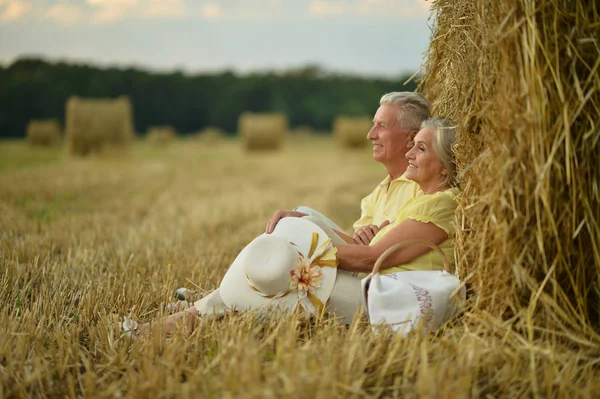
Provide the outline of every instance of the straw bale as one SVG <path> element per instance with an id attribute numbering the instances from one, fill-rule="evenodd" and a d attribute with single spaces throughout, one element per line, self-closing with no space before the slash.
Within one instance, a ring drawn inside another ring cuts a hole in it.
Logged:
<path id="1" fill-rule="evenodd" d="M 174 141 L 176 137 L 176 133 L 175 129 L 171 126 L 166 125 L 164 126 L 153 126 L 148 129 L 146 136 L 147 141 L 152 144 L 161 146 L 166 145 Z"/>
<path id="2" fill-rule="evenodd" d="M 597 123 L 600 110 L 600 76 L 599 9 L 597 4 L 584 1 L 503 1 L 439 0 L 434 2 L 435 26 L 426 66 L 424 93 L 434 105 L 434 112 L 458 121 L 459 131 L 456 153 L 463 191 L 457 217 L 457 265 L 461 278 L 469 281 L 475 294 L 475 304 L 486 312 L 518 322 L 531 322 L 553 330 L 590 332 L 590 327 L 599 327 L 600 283 L 600 130 Z"/>
<path id="3" fill-rule="evenodd" d="M 372 119 L 366 116 L 358 117 L 351 117 L 339 116 L 334 120 L 333 132 L 334 138 L 340 147 L 345 148 L 359 148 L 367 146 L 369 143 L 367 135 L 372 126 Z"/>
<path id="4" fill-rule="evenodd" d="M 61 123 L 55 119 L 43 119 L 41 120 L 32 120 L 27 124 L 26 134 L 28 142 L 31 146 L 52 146 L 60 143 L 62 132 Z"/>
<path id="5" fill-rule="evenodd" d="M 123 148 L 130 144 L 133 138 L 133 119 L 131 101 L 126 97 L 119 97 L 115 99 L 96 99 L 72 97 L 67 101 L 66 112 L 66 130 L 65 139 L 70 154 L 83 156 L 101 151 L 108 147 L 115 148 Z"/>
<path id="6" fill-rule="evenodd" d="M 215 144 L 220 142 L 224 140 L 226 136 L 224 132 L 220 129 L 216 127 L 210 126 L 205 128 L 197 134 L 198 140 L 204 143 L 209 144 Z"/>
<path id="7" fill-rule="evenodd" d="M 288 131 L 288 119 L 286 115 L 275 113 L 252 113 L 246 112 L 241 115 L 238 122 L 238 126 L 239 134 L 241 138 L 243 146 L 246 150 L 274 150 L 280 148 Z"/>

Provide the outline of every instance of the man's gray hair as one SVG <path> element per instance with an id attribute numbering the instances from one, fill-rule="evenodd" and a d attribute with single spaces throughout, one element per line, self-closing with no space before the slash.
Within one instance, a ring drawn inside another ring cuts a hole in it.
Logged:
<path id="1" fill-rule="evenodd" d="M 456 124 L 451 121 L 450 120 L 440 116 L 436 116 L 422 122 L 421 129 L 432 129 L 434 132 L 434 148 L 445 168 L 447 173 L 446 178 L 442 183 L 452 186 L 456 186 L 456 169 L 455 158 L 453 152 L 453 146 L 456 140 Z"/>
<path id="2" fill-rule="evenodd" d="M 380 100 L 380 105 L 388 104 L 401 106 L 397 119 L 403 123 L 403 128 L 408 131 L 415 130 L 419 130 L 422 122 L 428 119 L 430 115 L 431 104 L 422 94 L 415 92 L 391 92 L 383 95 Z"/>

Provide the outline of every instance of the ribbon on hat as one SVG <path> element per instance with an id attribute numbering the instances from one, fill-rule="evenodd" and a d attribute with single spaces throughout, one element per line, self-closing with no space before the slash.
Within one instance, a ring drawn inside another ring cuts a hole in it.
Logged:
<path id="1" fill-rule="evenodd" d="M 246 273 L 246 276 L 247 282 L 251 289 L 260 295 L 260 296 L 271 299 L 277 299 L 283 297 L 287 295 L 291 292 L 291 289 L 285 290 L 287 291 L 282 291 L 278 293 L 273 295 L 269 295 L 262 292 L 257 288 L 254 285 L 252 281 L 248 275 Z"/>

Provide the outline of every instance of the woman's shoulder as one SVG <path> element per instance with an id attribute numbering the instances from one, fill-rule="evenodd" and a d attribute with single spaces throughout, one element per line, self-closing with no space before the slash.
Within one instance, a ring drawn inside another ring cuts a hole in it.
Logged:
<path id="1" fill-rule="evenodd" d="M 457 201 L 458 189 L 451 188 L 446 190 L 437 192 L 432 194 L 426 194 L 416 199 L 412 204 L 408 204 L 401 212 L 398 219 L 410 219 L 424 223 L 433 223 L 447 232 L 450 237 L 454 234 L 453 222 L 456 209 L 458 205 Z"/>
<path id="2" fill-rule="evenodd" d="M 459 194 L 459 189 L 456 187 L 451 187 L 451 188 L 431 194 L 424 194 L 415 198 L 410 202 L 406 205 L 419 206 L 426 205 L 435 206 L 439 205 L 444 204 L 451 206 L 456 206 L 457 202 L 457 197 Z"/>

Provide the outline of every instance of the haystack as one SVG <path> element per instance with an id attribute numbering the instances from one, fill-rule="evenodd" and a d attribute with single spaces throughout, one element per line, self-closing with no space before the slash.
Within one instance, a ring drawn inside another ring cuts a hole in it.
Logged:
<path id="1" fill-rule="evenodd" d="M 333 132 L 334 138 L 340 147 L 345 148 L 359 148 L 367 146 L 369 142 L 367 135 L 372 126 L 372 119 L 366 116 L 362 117 L 348 117 L 340 116 L 335 119 L 333 126 Z"/>
<path id="2" fill-rule="evenodd" d="M 55 119 L 44 119 L 40 120 L 33 120 L 28 123 L 26 131 L 26 134 L 28 142 L 31 146 L 52 146 L 57 144 L 61 141 L 62 131 L 61 125 L 59 121 Z"/>
<path id="3" fill-rule="evenodd" d="M 220 128 L 209 126 L 198 132 L 196 136 L 199 141 L 206 144 L 215 144 L 220 142 L 224 140 L 226 136 L 224 132 Z"/>
<path id="4" fill-rule="evenodd" d="M 176 137 L 176 133 L 175 129 L 171 126 L 166 125 L 164 126 L 153 126 L 148 129 L 146 136 L 146 140 L 150 143 L 154 145 L 164 146 L 174 141 Z"/>
<path id="5" fill-rule="evenodd" d="M 65 137 L 69 152 L 74 155 L 86 155 L 99 152 L 108 147 L 117 148 L 122 148 L 128 145 L 133 140 L 133 119 L 131 101 L 126 97 L 120 97 L 116 99 L 88 99 L 72 97 L 67 101 L 66 112 L 66 133 Z"/>
<path id="6" fill-rule="evenodd" d="M 503 1 L 439 0 L 434 3 L 436 26 L 427 61 L 424 94 L 435 106 L 434 112 L 458 121 L 460 133 L 456 149 L 463 190 L 459 207 L 457 260 L 460 276 L 472 284 L 476 306 L 491 314 L 541 325 L 549 330 L 589 331 L 599 326 L 600 286 L 600 110 L 600 8 L 587 1 Z"/>
<path id="7" fill-rule="evenodd" d="M 246 112 L 241 115 L 238 122 L 238 131 L 244 148 L 248 150 L 272 150 L 280 148 L 288 131 L 288 118 L 283 114 L 273 113 L 269 114 L 253 113 Z"/>

